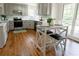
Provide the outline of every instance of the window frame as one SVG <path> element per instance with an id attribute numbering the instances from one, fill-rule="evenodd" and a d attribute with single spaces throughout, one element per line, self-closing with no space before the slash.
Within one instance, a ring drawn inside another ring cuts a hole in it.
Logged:
<path id="1" fill-rule="evenodd" d="M 74 14 L 73 15 L 71 28 L 70 34 L 67 36 L 72 39 L 74 38 L 72 37 L 78 38 L 73 35 L 74 33 L 75 26 L 77 18 L 78 6 L 79 6 L 78 3 L 75 3 Z M 64 4 L 63 9 L 63 17 L 64 15 L 64 6 L 67 4 Z M 62 25 L 63 23 L 64 17 L 63 19 L 62 17 Z"/>

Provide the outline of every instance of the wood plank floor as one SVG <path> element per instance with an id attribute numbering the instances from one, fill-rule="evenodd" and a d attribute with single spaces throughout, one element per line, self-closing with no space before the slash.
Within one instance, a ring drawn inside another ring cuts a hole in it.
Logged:
<path id="1" fill-rule="evenodd" d="M 34 46 L 33 42 L 35 42 L 35 36 L 36 32 L 33 30 L 26 30 L 26 32 L 16 33 L 12 32 L 14 31 L 9 32 L 8 37 L 8 39 L 5 46 L 2 48 L 0 48 L 0 56 L 37 56 L 41 55 L 41 52 L 36 48 L 34 48 Z M 75 56 L 73 55 L 78 55 L 79 57 L 79 52 L 78 54 L 79 50 L 79 43 L 77 43 L 73 41 L 68 39 L 67 41 L 67 45 L 65 53 L 66 56 L 72 55 Z M 51 56 L 49 55 L 55 56 L 55 52 L 53 48 L 52 50 L 50 49 L 49 49 L 46 51 L 46 55 L 48 55 Z"/>
<path id="2" fill-rule="evenodd" d="M 9 32 L 8 39 L 5 46 L 2 48 L 0 48 L 0 55 L 5 56 L 30 56 L 28 55 L 33 56 L 31 55 L 36 56 L 41 55 L 41 52 L 36 48 L 34 48 L 34 46 L 33 42 L 35 42 L 35 36 L 36 32 L 33 30 L 27 30 L 26 32 L 16 33 L 12 32 L 14 31 Z M 47 55 L 55 55 L 55 51 L 53 50 L 52 49 L 50 54 L 49 52 L 51 51 L 46 51 L 47 53 Z"/>

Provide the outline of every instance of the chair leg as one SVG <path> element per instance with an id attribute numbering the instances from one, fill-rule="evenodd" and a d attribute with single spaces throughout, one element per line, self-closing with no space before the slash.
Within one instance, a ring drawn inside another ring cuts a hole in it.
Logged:
<path id="1" fill-rule="evenodd" d="M 61 51 L 61 54 L 59 54 L 63 56 L 65 54 L 66 42 L 62 42 L 64 43 L 64 47 L 63 49 L 63 44 L 61 43 L 62 41 L 61 42 L 55 45 L 55 50 L 57 53 L 57 48 L 61 47 L 59 48 L 62 49 L 58 52 L 60 53 Z M 57 55 L 57 54 L 56 53 L 56 55 Z"/>
<path id="2" fill-rule="evenodd" d="M 64 46 L 63 57 L 65 55 L 66 47 L 66 40 L 67 42 L 66 38 L 64 42 Z"/>

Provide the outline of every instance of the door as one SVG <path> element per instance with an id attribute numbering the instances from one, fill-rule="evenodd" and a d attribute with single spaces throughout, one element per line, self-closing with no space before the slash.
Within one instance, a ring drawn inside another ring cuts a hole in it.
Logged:
<path id="1" fill-rule="evenodd" d="M 72 35 L 75 37 L 79 38 L 79 5 L 77 5 L 77 9 L 76 18 L 74 22 L 75 22 L 74 25 L 74 29 Z"/>
<path id="2" fill-rule="evenodd" d="M 66 26 L 68 26 L 68 35 L 70 35 L 71 34 L 72 26 L 73 19 L 75 7 L 75 4 L 65 4 L 64 6 L 63 17 L 62 24 Z"/>
<path id="3" fill-rule="evenodd" d="M 69 29 L 68 30 L 68 36 L 73 39 L 74 38 L 78 38 L 79 40 L 79 6 L 76 2 L 76 4 L 65 4 L 64 7 L 63 18 L 62 23 L 63 25 L 67 25 Z"/>

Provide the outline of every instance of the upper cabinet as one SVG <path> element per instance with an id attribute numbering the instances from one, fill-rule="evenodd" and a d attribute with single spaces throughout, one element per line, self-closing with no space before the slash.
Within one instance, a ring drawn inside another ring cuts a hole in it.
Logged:
<path id="1" fill-rule="evenodd" d="M 51 8 L 52 4 L 50 3 L 41 3 L 35 4 L 33 3 L 29 4 L 15 3 L 3 3 L 5 4 L 1 3 L 0 4 L 0 15 L 5 14 L 5 15 L 14 16 L 28 16 L 26 15 L 33 16 L 38 16 L 36 15 L 43 16 L 50 16 L 51 14 Z"/>
<path id="2" fill-rule="evenodd" d="M 50 16 L 51 14 L 51 3 L 39 3 L 38 6 L 38 15 L 43 16 Z"/>
<path id="3" fill-rule="evenodd" d="M 4 14 L 4 4 L 2 3 L 0 3 L 0 15 Z"/>
<path id="4" fill-rule="evenodd" d="M 22 4 L 10 3 L 5 3 L 4 6 L 5 13 L 6 15 L 10 15 L 14 16 L 15 15 L 22 15 L 26 16 L 28 14 L 27 5 L 26 4 Z"/>

